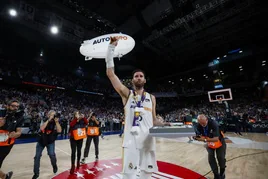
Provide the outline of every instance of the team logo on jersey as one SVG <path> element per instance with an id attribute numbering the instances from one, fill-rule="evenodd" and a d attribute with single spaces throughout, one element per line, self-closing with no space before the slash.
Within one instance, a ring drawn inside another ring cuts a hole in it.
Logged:
<path id="1" fill-rule="evenodd" d="M 123 178 L 122 171 L 122 159 L 113 159 L 111 160 L 99 160 L 91 163 L 85 164 L 80 166 L 80 168 L 75 170 L 75 173 L 71 175 L 69 170 L 67 170 L 59 174 L 52 178 L 53 179 L 108 179 L 121 179 Z M 161 179 L 159 178 L 174 179 L 191 179 L 195 178 L 204 179 L 206 178 L 197 173 L 183 167 L 182 167 L 172 164 L 164 162 L 159 161 L 157 162 L 158 168 L 158 172 L 154 172 L 152 176 L 152 178 Z M 140 170 L 139 168 L 136 171 L 138 177 Z M 135 166 L 131 163 L 128 165 L 133 167 L 132 168 Z M 149 168 L 150 164 L 149 166 L 148 164 L 148 170 Z"/>

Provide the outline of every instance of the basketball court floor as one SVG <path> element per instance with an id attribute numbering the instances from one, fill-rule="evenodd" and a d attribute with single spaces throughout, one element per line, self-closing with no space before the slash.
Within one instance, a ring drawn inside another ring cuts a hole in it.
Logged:
<path id="1" fill-rule="evenodd" d="M 58 167 L 58 174 L 55 176 L 52 171 L 49 158 L 45 149 L 41 160 L 40 179 L 50 179 L 79 178 L 83 179 L 90 178 L 95 178 L 110 179 L 121 178 L 121 165 L 122 147 L 121 149 L 122 139 L 117 135 L 110 135 L 100 140 L 99 148 L 100 152 L 98 162 L 95 162 L 94 147 L 93 142 L 90 150 L 89 159 L 89 164 L 83 166 L 77 171 L 75 175 L 69 175 L 69 172 L 71 160 L 70 156 L 71 152 L 70 144 L 68 139 L 56 141 L 56 151 Z M 202 178 L 203 175 L 208 174 L 204 177 L 213 178 L 213 173 L 206 174 L 211 170 L 207 160 L 207 153 L 203 143 L 199 142 L 187 143 L 188 137 L 184 138 L 170 139 L 161 138 L 157 138 L 157 157 L 159 168 L 159 172 L 154 174 L 152 178 L 174 178 L 195 179 Z M 227 152 L 226 157 L 227 161 L 226 175 L 226 179 L 268 179 L 268 135 L 261 133 L 250 133 L 241 137 L 231 133 L 226 134 L 234 143 L 227 143 Z M 5 171 L 14 171 L 13 179 L 31 179 L 33 172 L 33 160 L 35 153 L 35 149 L 36 143 L 22 143 L 14 146 L 11 152 L 5 160 L 2 169 Z M 84 140 L 83 147 L 86 145 Z"/>

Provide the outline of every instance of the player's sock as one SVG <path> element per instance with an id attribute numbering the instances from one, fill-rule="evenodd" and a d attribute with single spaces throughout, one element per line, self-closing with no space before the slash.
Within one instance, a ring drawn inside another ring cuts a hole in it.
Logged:
<path id="1" fill-rule="evenodd" d="M 141 179 L 151 179 L 152 173 L 144 172 L 146 171 L 141 171 L 140 178 Z"/>
<path id="2" fill-rule="evenodd" d="M 135 172 L 133 173 L 123 173 L 123 179 L 136 179 L 136 173 Z"/>

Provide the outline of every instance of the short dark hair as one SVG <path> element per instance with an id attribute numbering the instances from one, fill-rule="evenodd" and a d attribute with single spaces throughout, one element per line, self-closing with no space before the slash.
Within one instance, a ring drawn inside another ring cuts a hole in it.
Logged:
<path id="1" fill-rule="evenodd" d="M 9 100 L 7 104 L 10 106 L 12 103 L 16 102 L 17 103 L 21 103 L 16 99 L 12 99 L 10 100 Z"/>
<path id="2" fill-rule="evenodd" d="M 95 116 L 96 118 L 96 113 L 93 112 L 91 116 Z"/>
<path id="3" fill-rule="evenodd" d="M 132 78 L 136 72 L 142 72 L 144 74 L 144 78 L 146 76 L 145 72 L 143 70 L 139 69 L 135 69 L 132 73 Z"/>

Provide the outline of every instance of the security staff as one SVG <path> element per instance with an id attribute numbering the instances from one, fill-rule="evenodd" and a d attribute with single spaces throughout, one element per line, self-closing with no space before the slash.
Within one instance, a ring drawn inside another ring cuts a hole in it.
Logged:
<path id="1" fill-rule="evenodd" d="M 24 116 L 24 110 L 17 100 L 12 100 L 8 102 L 7 107 L 6 109 L 0 109 L 0 168 L 1 168 L 3 162 L 6 157 L 10 152 L 15 142 L 16 138 L 20 137 L 22 129 L 21 128 L 24 121 L 23 114 Z M 0 174 L 0 178 L 5 179 L 9 179 L 12 177 L 13 173 L 12 171 L 5 173 L 0 169 Z"/>
<path id="2" fill-rule="evenodd" d="M 212 170 L 214 174 L 214 179 L 225 179 L 225 175 L 226 161 L 225 157 L 226 153 L 226 144 L 223 135 L 220 131 L 219 127 L 216 121 L 207 118 L 204 114 L 200 114 L 197 119 L 198 119 L 198 124 L 197 129 L 201 135 L 194 137 L 195 140 L 202 141 L 206 143 L 207 144 L 208 158 L 209 163 Z M 217 158 L 218 162 L 219 163 L 217 164 L 215 156 L 215 151 Z M 219 164 L 220 168 L 220 172 L 219 174 L 218 168 L 218 164 Z"/>

